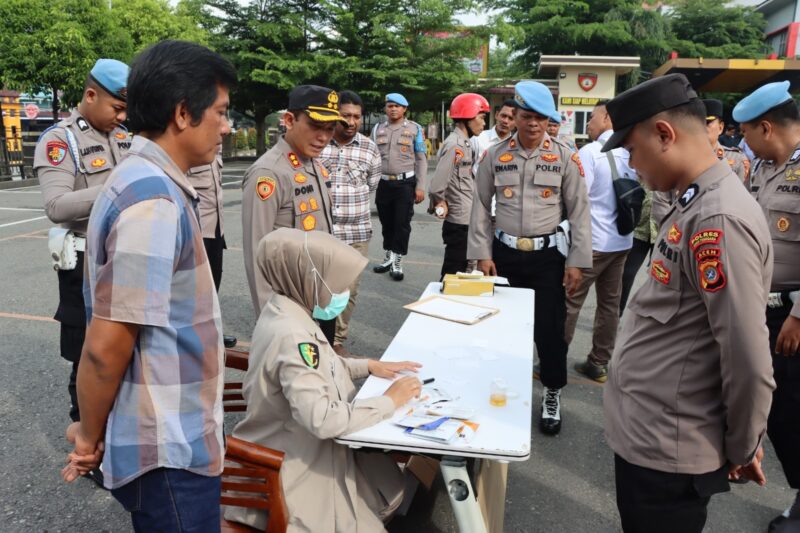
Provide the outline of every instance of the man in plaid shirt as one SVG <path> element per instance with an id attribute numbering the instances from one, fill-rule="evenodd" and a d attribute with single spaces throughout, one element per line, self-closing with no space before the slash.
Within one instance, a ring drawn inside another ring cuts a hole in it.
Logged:
<path id="1" fill-rule="evenodd" d="M 339 105 L 340 113 L 347 122 L 347 126 L 337 124 L 333 139 L 320 155 L 320 161 L 330 173 L 333 223 L 333 235 L 351 246 L 367 258 L 369 244 L 372 234 L 372 226 L 370 216 L 370 193 L 376 190 L 381 176 L 381 157 L 376 145 L 370 138 L 359 133 L 363 118 L 363 101 L 354 91 L 339 91 Z M 343 346 L 348 334 L 349 322 L 355 305 L 360 275 L 350 288 L 350 297 L 346 310 L 337 318 L 334 345 L 334 350 L 341 355 L 351 355 Z"/>

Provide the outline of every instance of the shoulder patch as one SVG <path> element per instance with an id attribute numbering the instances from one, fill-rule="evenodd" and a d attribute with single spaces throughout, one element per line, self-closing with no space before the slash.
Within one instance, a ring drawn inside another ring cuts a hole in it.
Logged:
<path id="1" fill-rule="evenodd" d="M 684 193 L 679 200 L 679 204 L 683 207 L 686 207 L 694 198 L 699 190 L 699 186 L 695 184 L 691 184 Z"/>
<path id="2" fill-rule="evenodd" d="M 695 253 L 695 259 L 700 263 L 706 260 L 713 258 L 719 258 L 721 255 L 721 248 L 711 247 L 709 248 L 703 248 L 699 250 Z"/>
<path id="3" fill-rule="evenodd" d="M 66 156 L 68 148 L 67 143 L 59 140 L 55 140 L 53 141 L 48 141 L 46 145 L 46 151 L 47 157 L 50 163 L 55 166 L 59 165 L 63 161 Z"/>
<path id="4" fill-rule="evenodd" d="M 291 152 L 287 154 L 287 157 L 290 163 L 293 168 L 298 168 L 302 165 L 299 159 L 295 153 Z"/>
<path id="5" fill-rule="evenodd" d="M 671 274 L 670 270 L 665 267 L 662 260 L 657 260 L 652 263 L 651 267 L 650 272 L 651 277 L 661 284 L 667 285 L 671 278 Z"/>
<path id="6" fill-rule="evenodd" d="M 299 353 L 304 363 L 309 367 L 315 369 L 319 368 L 319 349 L 317 344 L 305 342 L 298 344 Z"/>
<path id="7" fill-rule="evenodd" d="M 578 167 L 579 172 L 581 176 L 581 177 L 585 177 L 585 173 L 580 160 L 579 156 L 577 152 L 573 152 L 570 158 L 574 162 L 575 162 Z"/>
<path id="8" fill-rule="evenodd" d="M 723 269 L 722 262 L 715 257 L 713 257 L 700 262 L 698 266 L 701 275 L 700 278 L 701 288 L 707 292 L 717 292 L 726 286 L 726 278 Z"/>
<path id="9" fill-rule="evenodd" d="M 276 181 L 271 177 L 266 176 L 262 176 L 257 179 L 256 184 L 256 190 L 257 194 L 262 201 L 264 201 L 271 197 L 274 192 L 276 188 Z"/>
<path id="10" fill-rule="evenodd" d="M 76 121 L 76 124 L 81 131 L 86 131 L 90 129 L 90 127 L 88 123 L 83 117 L 79 117 Z"/>
<path id="11" fill-rule="evenodd" d="M 705 229 L 700 231 L 699 231 L 693 235 L 690 240 L 690 246 L 693 251 L 700 247 L 700 246 L 712 244 L 719 244 L 723 235 L 723 231 L 720 229 Z"/>
<path id="12" fill-rule="evenodd" d="M 676 223 L 673 224 L 668 231 L 667 235 L 667 239 L 670 243 L 677 244 L 680 240 L 683 234 L 678 228 Z"/>

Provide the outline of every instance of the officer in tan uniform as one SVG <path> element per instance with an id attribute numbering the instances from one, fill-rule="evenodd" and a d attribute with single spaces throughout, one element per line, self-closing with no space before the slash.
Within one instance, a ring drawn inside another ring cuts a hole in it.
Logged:
<path id="1" fill-rule="evenodd" d="M 37 142 L 33 165 L 34 171 L 40 182 L 46 214 L 51 221 L 72 232 L 75 248 L 77 259 L 71 269 L 63 264 L 58 268 L 59 306 L 54 318 L 61 323 L 60 342 L 61 356 L 73 364 L 68 387 L 71 401 L 70 417 L 74 422 L 80 419 L 76 391 L 76 378 L 86 327 L 83 291 L 83 262 L 87 222 L 93 204 L 101 188 L 115 166 L 121 161 L 131 144 L 128 133 L 121 125 L 126 118 L 127 80 L 129 69 L 124 63 L 111 59 L 100 59 L 94 65 L 87 79 L 81 102 L 71 115 L 43 132 Z"/>
<path id="2" fill-rule="evenodd" d="M 247 409 L 245 417 L 234 429 L 233 436 L 285 452 L 281 478 L 289 514 L 288 532 L 329 533 L 369 533 L 385 531 L 383 525 L 402 501 L 404 479 L 391 457 L 377 452 L 364 453 L 334 442 L 334 438 L 368 427 L 391 417 L 395 411 L 420 392 L 422 385 L 416 376 L 405 376 L 393 382 L 383 395 L 354 401 L 356 390 L 353 380 L 373 375 L 393 380 L 400 371 L 416 372 L 420 365 L 412 362 L 387 363 L 364 358 L 346 358 L 337 355 L 312 317 L 337 315 L 347 306 L 349 287 L 368 262 L 360 253 L 331 235 L 284 228 L 275 230 L 262 239 L 257 250 L 258 276 L 275 289 L 266 302 L 254 330 L 249 367 L 243 385 Z M 264 530 L 267 518 L 264 510 L 237 508 L 226 509 L 225 517 Z"/>
<path id="3" fill-rule="evenodd" d="M 257 160 L 246 172 L 243 181 L 243 206 L 242 210 L 244 261 L 246 274 L 255 311 L 259 314 L 271 291 L 263 277 L 257 275 L 255 251 L 261 239 L 274 229 L 286 227 L 331 233 L 333 225 L 332 220 L 329 174 L 317 158 L 333 136 L 336 122 L 346 123 L 339 113 L 337 93 L 330 89 L 313 85 L 301 85 L 290 92 L 288 110 L 283 117 L 288 131 L 274 146 Z M 336 324 L 330 324 L 325 331 L 332 334 Z"/>
<path id="4" fill-rule="evenodd" d="M 217 292 L 219 291 L 223 269 L 223 250 L 227 249 L 224 235 L 222 173 L 223 161 L 221 151 L 211 164 L 190 168 L 187 176 L 198 195 L 198 210 L 205 248 Z M 223 338 L 225 347 L 234 347 L 238 341 L 235 336 L 224 335 Z"/>
<path id="5" fill-rule="evenodd" d="M 384 255 L 384 261 L 372 269 L 377 273 L 389 272 L 392 279 L 399 281 L 403 280 L 402 257 L 407 254 L 410 235 L 414 204 L 424 201 L 425 180 L 427 173 L 427 151 L 422 126 L 405 118 L 405 113 L 409 104 L 403 95 L 396 93 L 386 94 L 385 112 L 388 120 L 376 125 L 372 132 L 372 139 L 377 145 L 382 158 L 382 175 L 376 194 L 376 204 L 382 228 Z"/>
<path id="6" fill-rule="evenodd" d="M 800 345 L 800 115 L 787 81 L 767 84 L 745 98 L 734 108 L 733 117 L 740 125 L 746 141 L 761 162 L 756 164 L 752 178 L 751 191 L 766 217 L 774 249 L 774 269 L 766 312 L 776 387 L 768 422 L 768 433 L 790 487 L 798 491 L 794 502 L 785 513 L 771 522 L 770 531 L 783 532 L 800 531 L 800 357 L 798 353 Z"/>
<path id="7" fill-rule="evenodd" d="M 515 85 L 517 132 L 511 137 L 489 148 L 479 165 L 469 231 L 467 258 L 478 261 L 478 268 L 486 274 L 508 277 L 511 286 L 530 288 L 536 290 L 534 338 L 541 363 L 540 377 L 544 387 L 540 428 L 546 434 L 557 434 L 561 428 L 560 394 L 567 381 L 566 359 L 567 347 L 564 337 L 566 314 L 565 291 L 574 292 L 581 280 L 581 268 L 592 267 L 591 232 L 587 192 L 578 155 L 544 132 L 548 121 L 558 115 L 550 92 L 542 83 L 527 81 Z M 558 230 L 563 218 L 564 212 L 571 226 L 572 246 L 568 249 Z M 491 206 L 492 195 L 496 196 L 496 225 L 492 225 Z"/>
<path id="8" fill-rule="evenodd" d="M 472 203 L 474 178 L 472 171 L 474 156 L 471 138 L 484 130 L 485 114 L 490 111 L 489 103 L 483 96 L 473 93 L 464 93 L 457 96 L 452 102 L 450 108 L 450 116 L 455 122 L 455 129 L 444 141 L 438 153 L 438 162 L 429 190 L 431 205 L 427 211 L 444 220 L 442 228 L 442 238 L 445 245 L 444 259 L 441 270 L 441 276 L 467 271 L 467 241 Z"/>
<path id="9" fill-rule="evenodd" d="M 752 311 L 766 307 L 773 257 L 769 233 L 761 210 L 729 166 L 708 149 L 704 106 L 683 74 L 674 74 L 652 79 L 617 96 L 606 105 L 616 130 L 603 147 L 604 151 L 622 146 L 630 152 L 630 165 L 656 191 L 678 191 L 678 200 L 671 206 L 660 227 L 646 281 L 629 302 L 611 361 L 604 393 L 605 436 L 614 453 L 617 502 L 624 532 L 702 532 L 706 520 L 708 503 L 712 494 L 729 490 L 728 479 L 752 479 L 763 485 L 765 481 L 760 465 L 762 446 L 773 387 L 768 338 L 764 321 L 754 320 Z"/>
<path id="10" fill-rule="evenodd" d="M 719 160 L 725 160 L 747 188 L 749 188 L 750 176 L 750 161 L 744 153 L 737 147 L 727 147 L 719 143 L 719 138 L 723 131 L 724 126 L 723 117 L 723 105 L 720 100 L 712 99 L 704 99 L 703 102 L 706 108 L 706 126 L 709 140 L 714 150 L 715 154 Z"/>

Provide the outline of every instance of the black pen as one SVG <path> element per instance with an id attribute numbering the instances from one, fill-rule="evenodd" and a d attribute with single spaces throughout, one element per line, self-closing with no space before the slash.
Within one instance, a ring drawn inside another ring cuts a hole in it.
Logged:
<path id="1" fill-rule="evenodd" d="M 429 378 L 422 381 L 423 386 L 424 385 L 430 384 L 430 383 L 434 382 L 435 378 Z"/>

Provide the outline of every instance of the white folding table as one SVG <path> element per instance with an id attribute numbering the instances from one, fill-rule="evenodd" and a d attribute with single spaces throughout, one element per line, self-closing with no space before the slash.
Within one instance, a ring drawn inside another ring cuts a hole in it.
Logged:
<path id="1" fill-rule="evenodd" d="M 436 379 L 430 386 L 442 389 L 456 398 L 458 406 L 475 409 L 476 414 L 470 420 L 480 425 L 471 442 L 442 444 L 411 436 L 390 420 L 340 438 L 335 441 L 356 448 L 365 447 L 413 452 L 443 456 L 440 465 L 460 532 L 486 532 L 486 526 L 467 473 L 465 457 L 503 462 L 527 460 L 530 456 L 532 395 L 534 292 L 528 289 L 497 287 L 493 297 L 446 296 L 454 299 L 499 309 L 499 313 L 473 325 L 466 325 L 411 312 L 381 358 L 382 361 L 416 361 L 422 364 L 419 377 Z M 507 406 L 495 407 L 489 404 L 490 384 L 495 378 L 502 378 L 508 385 L 510 393 Z M 366 398 L 381 395 L 392 382 L 370 375 L 355 398 Z M 421 297 L 439 294 L 441 285 L 435 282 L 429 284 Z M 404 406 L 397 414 L 409 409 Z"/>

